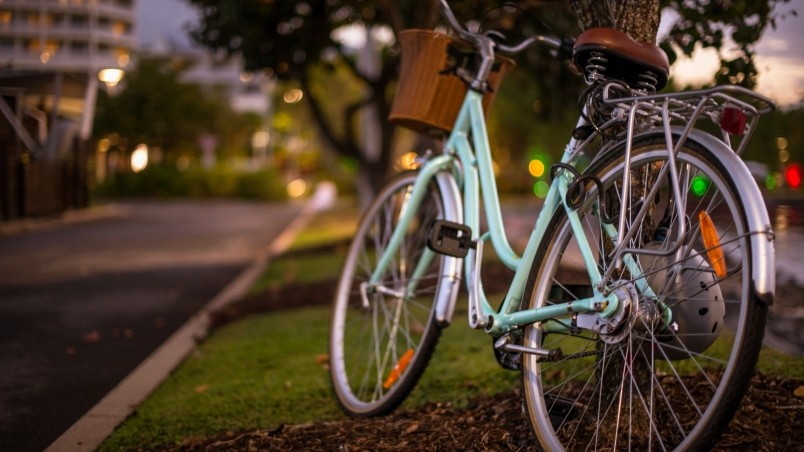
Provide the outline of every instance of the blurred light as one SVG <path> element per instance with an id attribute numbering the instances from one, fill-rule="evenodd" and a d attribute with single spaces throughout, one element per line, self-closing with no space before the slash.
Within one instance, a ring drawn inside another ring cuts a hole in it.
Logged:
<path id="1" fill-rule="evenodd" d="M 296 179 L 292 181 L 287 185 L 287 192 L 290 197 L 295 198 L 302 196 L 306 191 L 307 187 L 305 182 L 301 179 Z"/>
<path id="2" fill-rule="evenodd" d="M 400 157 L 399 163 L 401 168 L 407 170 L 412 170 L 418 168 L 419 164 L 416 160 L 417 156 L 416 152 L 407 152 Z"/>
<path id="3" fill-rule="evenodd" d="M 307 140 L 297 136 L 294 136 L 290 138 L 285 142 L 289 152 L 297 153 L 303 150 L 308 144 Z"/>
<path id="4" fill-rule="evenodd" d="M 283 97 L 285 102 L 289 104 L 297 103 L 301 100 L 303 96 L 303 91 L 297 88 L 292 89 L 285 92 Z"/>
<path id="5" fill-rule="evenodd" d="M 788 186 L 794 189 L 800 188 L 802 180 L 802 167 L 797 163 L 791 163 L 785 170 L 785 180 Z"/>
<path id="6" fill-rule="evenodd" d="M 699 175 L 694 176 L 691 184 L 691 188 L 694 194 L 698 196 L 703 196 L 709 187 L 710 182 L 703 176 Z"/>
<path id="7" fill-rule="evenodd" d="M 252 147 L 257 148 L 264 148 L 268 144 L 270 139 L 270 135 L 268 131 L 264 130 L 261 130 L 254 133 L 252 137 Z"/>
<path id="8" fill-rule="evenodd" d="M 140 172 L 146 168 L 148 164 L 148 149 L 145 144 L 141 144 L 131 153 L 131 166 L 132 170 L 136 173 Z"/>
<path id="9" fill-rule="evenodd" d="M 545 166 L 544 162 L 538 159 L 534 159 L 530 161 L 530 162 L 528 167 L 529 171 L 532 176 L 537 178 L 543 176 L 545 172 Z"/>
<path id="10" fill-rule="evenodd" d="M 254 74 L 250 72 L 242 72 L 239 77 L 242 83 L 243 82 L 247 82 L 251 81 L 254 77 Z"/>
<path id="11" fill-rule="evenodd" d="M 97 150 L 102 153 L 107 152 L 110 147 L 111 143 L 111 141 L 107 138 L 103 138 L 98 141 L 97 148 Z"/>
<path id="12" fill-rule="evenodd" d="M 778 137 L 776 140 L 777 148 L 781 150 L 786 149 L 788 145 L 788 140 L 784 137 Z"/>
<path id="13" fill-rule="evenodd" d="M 779 151 L 779 161 L 783 163 L 785 163 L 789 160 L 790 156 L 789 151 L 785 150 L 787 149 L 783 149 Z"/>
<path id="14" fill-rule="evenodd" d="M 99 80 L 106 84 L 109 88 L 116 86 L 122 79 L 124 75 L 124 71 L 120 69 L 114 68 L 107 68 L 99 71 L 98 76 Z"/>
<path id="15" fill-rule="evenodd" d="M 183 171 L 187 170 L 190 166 L 191 162 L 190 158 L 186 155 L 182 155 L 177 158 L 176 163 L 177 168 L 181 171 Z"/>
<path id="16" fill-rule="evenodd" d="M 535 183 L 533 187 L 533 191 L 535 195 L 539 198 L 545 198 L 549 189 L 549 185 L 546 181 L 540 180 Z"/>
<path id="17" fill-rule="evenodd" d="M 783 211 L 779 211 L 781 212 L 777 212 L 775 219 L 774 229 L 778 231 L 779 230 L 783 230 L 788 228 L 789 224 L 787 213 Z"/>
<path id="18" fill-rule="evenodd" d="M 40 54 L 40 62 L 44 64 L 45 63 L 46 63 L 50 60 L 51 56 L 50 52 L 45 51 Z"/>
<path id="19" fill-rule="evenodd" d="M 768 174 L 765 179 L 765 185 L 768 190 L 773 190 L 778 187 L 777 186 L 776 181 L 776 177 L 772 174 Z"/>

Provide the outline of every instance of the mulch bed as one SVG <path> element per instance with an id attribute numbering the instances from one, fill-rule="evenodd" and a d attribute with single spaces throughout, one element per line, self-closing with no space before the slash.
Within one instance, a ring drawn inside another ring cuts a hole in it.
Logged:
<path id="1" fill-rule="evenodd" d="M 342 420 L 295 425 L 282 425 L 276 429 L 226 433 L 215 437 L 189 440 L 180 445 L 163 446 L 152 450 L 163 451 L 235 451 L 288 450 L 321 451 L 425 450 L 524 451 L 538 450 L 535 437 L 523 413 L 519 394 L 510 392 L 471 400 L 467 406 L 459 408 L 443 403 L 433 403 L 416 410 L 396 412 L 386 416 L 371 418 L 346 418 Z M 735 417 L 714 450 L 746 450 L 763 451 L 802 450 L 804 440 L 804 378 L 785 380 L 756 374 L 751 387 Z M 268 293 L 246 297 L 213 315 L 213 324 L 217 326 L 253 313 L 313 305 L 329 304 L 334 290 L 334 281 L 303 285 L 287 284 Z M 504 274 L 508 269 L 493 269 L 489 272 L 499 272 L 498 277 L 488 277 L 488 281 L 509 281 Z M 485 287 L 490 292 L 495 288 Z"/>
<path id="2" fill-rule="evenodd" d="M 180 445 L 155 449 L 161 451 L 223 451 L 292 450 L 317 451 L 428 450 L 527 451 L 538 450 L 535 439 L 522 412 L 518 394 L 506 393 L 486 398 L 475 399 L 464 408 L 455 408 L 448 404 L 433 403 L 413 411 L 402 411 L 386 416 L 366 419 L 356 418 L 299 425 L 281 425 L 278 429 L 230 433 L 211 438 L 188 441 Z M 800 450 L 804 441 L 804 430 L 801 423 L 804 400 L 793 393 L 804 385 L 804 380 L 780 380 L 756 375 L 751 388 L 735 417 L 714 450 L 742 450 L 765 451 Z"/>

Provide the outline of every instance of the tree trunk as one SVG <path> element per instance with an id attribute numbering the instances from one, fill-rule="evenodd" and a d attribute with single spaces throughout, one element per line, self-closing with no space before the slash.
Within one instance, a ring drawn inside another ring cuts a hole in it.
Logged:
<path id="1" fill-rule="evenodd" d="M 578 18 L 582 30 L 599 27 L 614 28 L 624 32 L 637 41 L 655 44 L 660 18 L 659 0 L 570 0 L 570 4 Z"/>
<path id="2" fill-rule="evenodd" d="M 601 424 L 607 426 L 598 432 L 605 441 L 616 444 L 617 437 L 624 439 L 634 438 L 641 448 L 649 446 L 638 441 L 650 437 L 651 419 L 655 422 L 655 413 L 646 410 L 639 404 L 627 402 L 633 394 L 638 393 L 649 399 L 652 379 L 652 363 L 644 354 L 629 347 L 621 348 L 619 346 L 609 347 L 604 366 L 597 369 L 600 388 L 607 388 L 599 402 L 602 408 L 611 407 Z M 659 0 L 570 0 L 571 5 L 579 20 L 582 30 L 599 27 L 614 28 L 624 32 L 637 41 L 655 44 L 660 18 Z M 641 185 L 643 177 L 635 177 L 631 193 L 631 201 L 632 205 L 648 191 L 652 183 Z M 644 241 L 653 240 L 653 224 L 645 224 L 643 230 L 649 230 L 647 236 L 639 238 Z M 607 248 L 611 248 L 614 244 L 607 243 Z M 645 218 L 652 220 L 652 213 Z"/>

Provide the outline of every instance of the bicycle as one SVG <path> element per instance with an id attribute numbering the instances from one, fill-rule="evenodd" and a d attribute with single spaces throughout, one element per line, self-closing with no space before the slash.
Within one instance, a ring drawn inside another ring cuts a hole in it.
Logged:
<path id="1" fill-rule="evenodd" d="M 438 78 L 448 72 L 468 85 L 453 123 L 434 126 L 448 134 L 441 153 L 425 155 L 418 170 L 400 174 L 383 188 L 363 215 L 348 254 L 335 296 L 330 336 L 331 381 L 339 403 L 350 416 L 383 415 L 398 406 L 412 390 L 432 356 L 442 329 L 450 325 L 463 274 L 468 292 L 468 324 L 492 336 L 495 355 L 503 368 L 522 371 L 524 409 L 541 446 L 548 450 L 589 448 L 684 449 L 710 447 L 729 423 L 747 388 L 760 351 L 768 307 L 775 291 L 773 234 L 759 188 L 740 158 L 760 115 L 775 110 L 773 101 L 736 85 L 676 93 L 656 93 L 667 83 L 668 61 L 659 47 L 635 42 L 621 32 L 607 29 L 586 30 L 573 41 L 545 35 L 532 36 L 512 46 L 499 42 L 496 32 L 471 33 L 458 22 L 445 0 L 440 1 L 443 17 L 458 36 L 451 42 L 469 45 L 480 61 L 475 67 L 456 63 L 429 76 Z M 551 168 L 552 181 L 532 233 L 521 257 L 513 251 L 505 235 L 485 125 L 483 103 L 500 54 L 513 55 L 536 43 L 548 46 L 557 57 L 571 57 L 589 85 L 581 96 L 581 116 L 560 162 Z M 503 264 L 516 271 L 499 309 L 493 309 L 480 283 L 483 248 L 489 241 Z M 432 117 L 402 118 L 412 127 L 433 128 Z M 709 120 L 716 124 L 720 137 L 701 129 Z M 480 199 L 489 229 L 480 233 Z M 401 85 L 405 76 L 405 46 L 403 42 Z M 431 111 L 446 101 L 436 95 Z M 586 153 L 592 162 L 579 167 Z"/>

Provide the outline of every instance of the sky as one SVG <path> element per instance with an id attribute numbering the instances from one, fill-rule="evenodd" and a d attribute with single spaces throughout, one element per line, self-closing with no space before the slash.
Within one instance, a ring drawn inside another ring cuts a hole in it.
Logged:
<path id="1" fill-rule="evenodd" d="M 757 90 L 761 93 L 773 98 L 783 106 L 798 104 L 804 100 L 804 0 L 791 0 L 790 4 L 781 6 L 781 12 L 796 10 L 799 17 L 788 16 L 785 20 L 779 21 L 775 30 L 769 28 L 765 33 L 757 48 L 757 63 L 760 73 Z M 187 24 L 193 21 L 196 16 L 195 9 L 185 0 L 137 0 L 137 27 L 136 36 L 141 46 L 148 47 L 160 40 L 168 40 L 189 46 L 191 42 L 186 33 Z M 718 65 L 717 56 L 712 52 L 700 52 L 692 60 L 680 61 L 673 65 L 672 72 L 673 76 L 686 84 L 699 84 L 710 80 Z"/>
<path id="2" fill-rule="evenodd" d="M 189 45 L 190 39 L 187 35 L 186 24 L 194 21 L 197 16 L 196 9 L 185 0 L 136 0 L 137 16 L 136 37 L 140 46 L 149 47 L 160 40 L 176 40 L 183 44 Z"/>
<path id="3" fill-rule="evenodd" d="M 804 98 L 804 0 L 793 0 L 788 4 L 780 7 L 779 12 L 784 13 L 794 10 L 798 13 L 797 17 L 787 14 L 786 18 L 777 22 L 777 29 L 767 28 L 756 48 L 756 66 L 760 72 L 758 82 L 757 91 L 776 100 L 782 107 L 801 103 Z M 671 69 L 672 75 L 684 83 L 699 84 L 709 81 L 719 66 L 718 58 L 713 50 L 709 52 L 701 52 L 692 59 L 676 62 Z"/>

